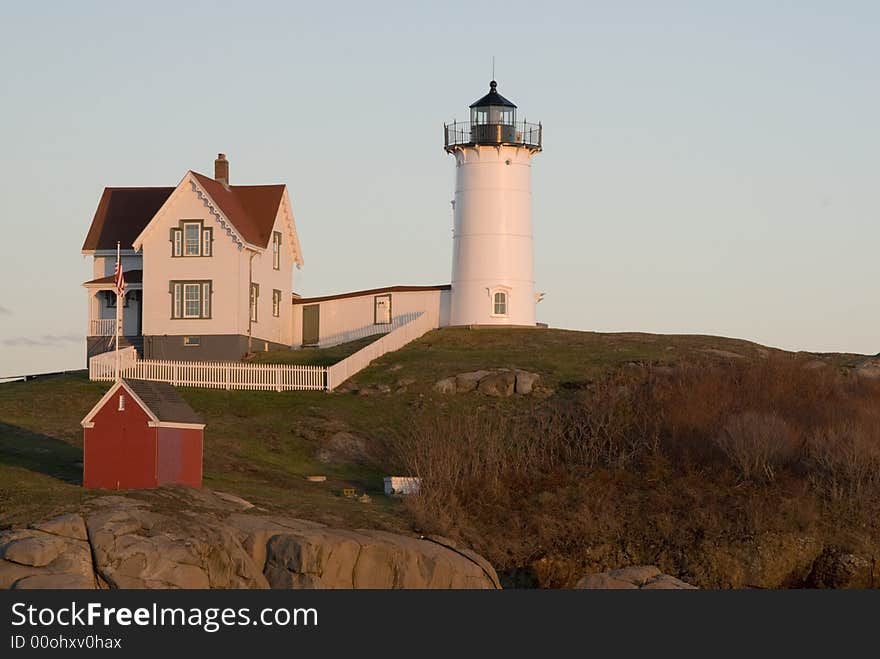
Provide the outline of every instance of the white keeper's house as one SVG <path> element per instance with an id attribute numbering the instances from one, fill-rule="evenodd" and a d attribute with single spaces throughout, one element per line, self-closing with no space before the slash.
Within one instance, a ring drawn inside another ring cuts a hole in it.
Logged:
<path id="1" fill-rule="evenodd" d="M 104 190 L 82 248 L 82 254 L 93 257 L 93 279 L 83 284 L 88 294 L 87 358 L 113 349 L 116 326 L 116 298 L 113 275 L 119 243 L 126 286 L 120 346 L 132 345 L 146 359 L 209 361 L 238 360 L 250 352 L 331 345 L 389 331 L 427 313 L 436 327 L 479 325 L 536 326 L 532 244 L 530 167 L 532 157 L 542 149 L 542 126 L 516 120 L 516 105 L 500 95 L 493 80 L 489 93 L 470 106 L 470 121 L 444 125 L 444 147 L 456 162 L 452 278 L 451 284 L 432 286 L 395 286 L 305 299 L 293 292 L 294 268 L 304 265 L 287 185 L 231 185 L 228 158 L 219 153 L 212 178 L 189 170 L 175 187 L 109 187 Z"/>

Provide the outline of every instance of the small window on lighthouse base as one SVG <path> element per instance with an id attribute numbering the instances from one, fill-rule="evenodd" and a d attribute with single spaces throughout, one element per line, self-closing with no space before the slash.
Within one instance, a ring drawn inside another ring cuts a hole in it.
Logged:
<path id="1" fill-rule="evenodd" d="M 492 307 L 492 316 L 503 317 L 508 315 L 508 295 L 506 291 L 502 290 L 494 290 L 491 295 Z"/>

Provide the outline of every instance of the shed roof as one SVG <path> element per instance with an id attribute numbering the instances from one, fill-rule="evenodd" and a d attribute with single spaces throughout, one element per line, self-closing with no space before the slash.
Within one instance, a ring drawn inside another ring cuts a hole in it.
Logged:
<path id="1" fill-rule="evenodd" d="M 81 421 L 82 427 L 92 427 L 94 418 L 104 406 L 122 387 L 132 395 L 150 418 L 150 425 L 164 426 L 168 425 L 204 428 L 204 422 L 201 416 L 194 411 L 179 394 L 174 387 L 166 383 L 132 379 L 123 379 L 113 385 Z"/>
<path id="2" fill-rule="evenodd" d="M 152 412 L 160 422 L 199 424 L 204 423 L 203 419 L 190 407 L 173 386 L 167 383 L 133 379 L 122 380 Z"/>

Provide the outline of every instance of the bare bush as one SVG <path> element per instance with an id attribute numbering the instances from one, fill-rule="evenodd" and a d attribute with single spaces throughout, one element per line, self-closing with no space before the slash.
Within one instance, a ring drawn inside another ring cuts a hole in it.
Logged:
<path id="1" fill-rule="evenodd" d="M 731 417 L 714 439 L 715 444 L 727 458 L 743 479 L 764 482 L 773 480 L 777 470 L 780 466 L 791 463 L 796 456 L 798 447 L 792 429 L 781 417 L 774 413 L 760 413 L 749 411 Z"/>
<path id="2" fill-rule="evenodd" d="M 580 405 L 566 411 L 564 418 L 567 427 L 564 433 L 576 451 L 579 463 L 590 468 L 601 466 L 616 468 L 625 468 L 640 457 L 659 450 L 662 413 L 653 402 L 649 387 L 645 383 L 627 382 L 616 379 L 611 379 L 599 384 L 582 400 Z"/>
<path id="3" fill-rule="evenodd" d="M 421 477 L 426 491 L 463 492 L 476 483 L 483 492 L 506 488 L 511 481 L 532 478 L 570 468 L 626 467 L 640 456 L 658 450 L 661 414 L 655 412 L 646 397 L 647 389 L 630 388 L 615 380 L 597 384 L 591 392 L 575 402 L 514 410 L 504 405 L 456 414 L 435 410 L 414 416 L 406 429 L 395 438 L 393 451 L 399 463 L 408 473 Z"/>
<path id="4" fill-rule="evenodd" d="M 858 498 L 870 491 L 876 491 L 880 484 L 880 431 L 877 426 L 867 427 L 850 421 L 817 430 L 809 436 L 806 449 L 806 460 L 809 465 L 811 482 L 835 499 L 848 498 Z"/>

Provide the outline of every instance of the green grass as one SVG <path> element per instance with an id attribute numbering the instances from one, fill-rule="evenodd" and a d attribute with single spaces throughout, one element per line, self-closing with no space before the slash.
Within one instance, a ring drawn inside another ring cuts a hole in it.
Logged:
<path id="1" fill-rule="evenodd" d="M 659 335 L 636 333 L 619 333 L 609 334 L 550 329 L 482 329 L 449 328 L 431 332 L 400 350 L 381 357 L 372 367 L 357 376 L 358 382 L 391 384 L 403 377 L 415 378 L 427 386 L 440 378 L 483 368 L 517 368 L 538 372 L 551 387 L 568 382 L 576 383 L 595 377 L 608 368 L 630 362 L 645 363 L 667 363 L 686 362 L 709 363 L 741 356 L 754 359 L 772 350 L 747 341 L 698 335 Z"/>
<path id="2" fill-rule="evenodd" d="M 733 358 L 731 353 L 754 359 L 767 349 L 745 341 L 701 336 L 666 336 L 642 334 L 604 334 L 558 330 L 499 329 L 447 329 L 431 332 L 400 351 L 385 356 L 352 379 L 352 389 L 383 382 L 399 393 L 367 396 L 349 392 L 252 392 L 181 388 L 182 395 L 207 421 L 204 452 L 204 480 L 206 487 L 236 493 L 267 509 L 333 524 L 396 529 L 410 524 L 399 501 L 382 496 L 382 476 L 388 475 L 380 457 L 383 439 L 409 422 L 412 408 L 434 398 L 451 409 L 482 405 L 486 399 L 474 393 L 445 397 L 433 392 L 433 384 L 440 378 L 482 368 L 515 367 L 539 372 L 550 387 L 589 380 L 609 368 L 630 362 L 707 362 Z M 33 520 L 43 515 L 76 508 L 84 500 L 101 493 L 81 489 L 82 433 L 80 421 L 110 385 L 88 382 L 86 375 L 66 375 L 0 385 L 0 525 Z M 366 464 L 342 461 L 323 463 L 316 457 L 330 436 L 342 430 L 364 437 L 374 450 L 374 459 Z M 347 356 L 378 336 L 332 349 L 263 353 L 257 359 L 276 363 L 281 354 L 292 363 L 329 364 Z M 363 504 L 339 495 L 344 486 L 372 495 L 372 504 Z M 326 475 L 326 483 L 309 483 L 308 475 Z M 851 356 L 834 356 L 835 361 L 852 361 Z"/>
<path id="3" fill-rule="evenodd" d="M 342 462 L 324 464 L 315 457 L 324 439 L 341 428 L 361 432 L 361 424 L 348 425 L 343 419 L 356 419 L 360 411 L 380 403 L 318 392 L 232 392 L 202 389 L 180 389 L 185 399 L 207 419 L 204 452 L 204 484 L 211 489 L 233 492 L 266 509 L 340 525 L 399 528 L 398 501 L 382 496 L 384 474 L 377 466 Z M 76 508 L 82 501 L 105 492 L 81 489 L 82 452 L 82 429 L 79 422 L 110 385 L 89 382 L 85 375 L 72 375 L 0 385 L 0 525 L 30 520 Z M 339 495 L 345 486 L 370 494 L 374 501 L 368 505 Z M 325 475 L 326 483 L 307 482 L 308 475 Z"/>

